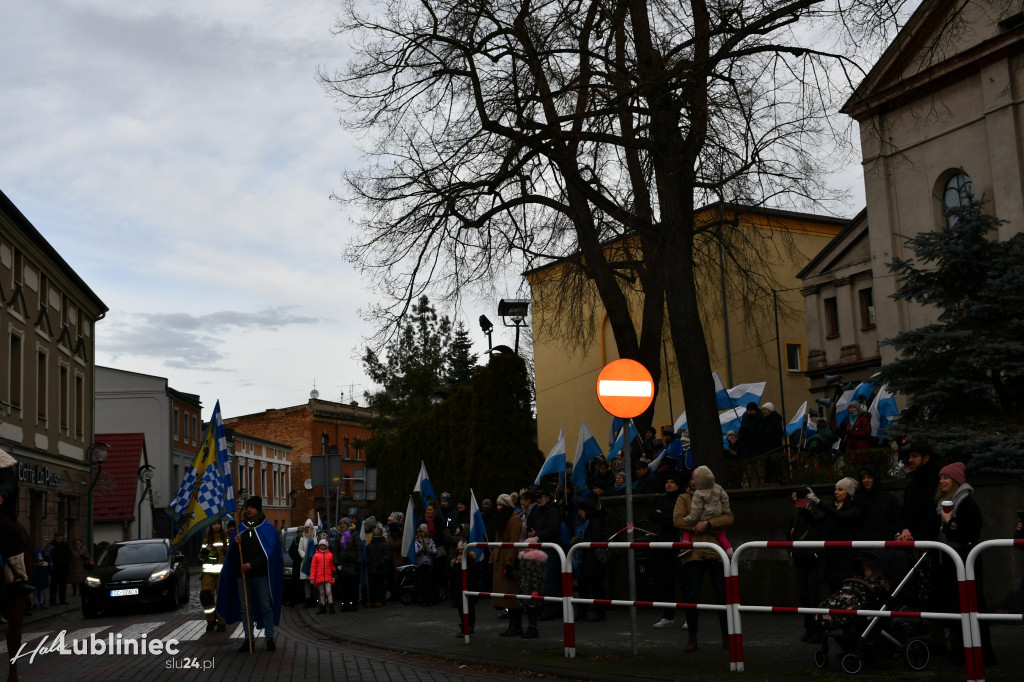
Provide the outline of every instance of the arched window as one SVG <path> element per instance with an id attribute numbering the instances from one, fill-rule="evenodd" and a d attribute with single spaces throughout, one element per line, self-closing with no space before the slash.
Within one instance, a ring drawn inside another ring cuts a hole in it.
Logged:
<path id="1" fill-rule="evenodd" d="M 964 206 L 971 202 L 974 197 L 973 184 L 969 175 L 963 173 L 959 173 L 949 178 L 946 183 L 943 192 L 943 206 L 946 210 L 959 207 Z M 952 225 L 956 217 L 949 215 L 947 219 L 948 224 Z"/>

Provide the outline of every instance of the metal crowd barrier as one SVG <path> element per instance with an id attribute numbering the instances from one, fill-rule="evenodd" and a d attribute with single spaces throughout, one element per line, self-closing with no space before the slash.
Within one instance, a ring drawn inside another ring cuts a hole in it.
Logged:
<path id="1" fill-rule="evenodd" d="M 475 542 L 466 544 L 461 559 L 462 615 L 462 624 L 465 644 L 469 644 L 471 640 L 469 620 L 469 597 L 501 598 L 545 602 L 560 602 L 563 607 L 563 622 L 565 622 L 566 597 L 551 597 L 536 595 L 526 595 L 473 591 L 468 590 L 468 578 L 467 569 L 468 549 L 478 547 L 531 549 L 554 549 L 558 556 L 563 570 L 566 562 L 566 554 L 558 543 L 511 543 Z M 571 596 L 572 592 L 571 576 L 567 593 Z M 568 625 L 563 625 L 563 631 L 568 634 Z M 571 605 L 569 611 L 571 619 Z M 565 590 L 563 584 L 563 595 Z"/>
<path id="2" fill-rule="evenodd" d="M 462 564 L 463 612 L 463 630 L 465 643 L 470 643 L 468 617 L 468 600 L 469 596 L 492 597 L 537 601 L 560 601 L 563 605 L 563 635 L 565 656 L 571 658 L 576 656 L 574 603 L 604 606 L 632 606 L 722 611 L 726 613 L 730 644 L 730 668 L 735 670 L 732 646 L 733 612 L 727 599 L 726 604 L 712 604 L 579 598 L 573 596 L 572 557 L 576 552 L 595 549 L 658 549 L 662 550 L 709 549 L 716 552 L 722 560 L 726 586 L 731 574 L 731 564 L 723 549 L 715 543 L 697 542 L 589 542 L 576 543 L 566 554 L 556 543 L 488 543 L 467 543 L 466 548 L 479 547 L 552 548 L 556 550 L 561 560 L 563 597 L 545 597 L 529 595 L 512 595 L 468 590 L 467 553 L 463 551 Z"/>
<path id="3" fill-rule="evenodd" d="M 731 579 L 727 578 L 727 589 L 734 612 L 735 642 L 729 649 L 737 653 L 735 670 L 742 671 L 744 667 L 742 640 L 741 612 L 783 613 L 848 615 L 871 617 L 890 617 L 937 620 L 959 620 L 962 627 L 967 678 L 971 682 L 980 682 L 983 678 L 977 677 L 976 672 L 980 663 L 980 648 L 977 657 L 968 609 L 969 604 L 965 566 L 959 555 L 948 545 L 933 541 L 755 541 L 744 543 L 735 549 L 732 561 L 736 568 Z M 742 605 L 739 592 L 739 562 L 745 550 L 769 548 L 786 549 L 876 549 L 887 548 L 937 550 L 951 557 L 955 566 L 960 598 L 961 613 L 891 611 Z M 729 585 L 730 579 L 733 583 L 730 591 Z"/>
<path id="4" fill-rule="evenodd" d="M 997 547 L 1024 547 L 1024 539 L 994 539 L 978 543 L 969 552 L 965 562 L 965 581 L 961 585 L 960 599 L 962 606 L 966 601 L 973 644 L 972 658 L 965 658 L 969 666 L 973 660 L 974 669 L 968 668 L 968 679 L 981 681 L 985 679 L 983 656 L 981 647 L 980 620 L 996 620 L 1020 622 L 1024 618 L 1024 614 L 1010 614 L 978 613 L 978 605 L 976 583 L 976 565 L 978 554 L 987 549 Z"/>
<path id="5" fill-rule="evenodd" d="M 978 614 L 975 580 L 975 563 L 979 552 L 992 547 L 1024 547 L 1024 540 L 1003 539 L 981 542 L 970 551 L 965 563 L 951 546 L 933 541 L 758 541 L 744 543 L 735 549 L 731 561 L 719 544 L 703 542 L 585 542 L 574 545 L 567 553 L 556 543 L 467 543 L 466 548 L 480 547 L 554 550 L 561 563 L 563 597 L 469 591 L 467 570 L 468 552 L 463 552 L 461 563 L 463 630 L 465 644 L 471 643 L 469 624 L 469 597 L 503 598 L 527 601 L 561 602 L 563 610 L 563 635 L 565 656 L 571 658 L 576 656 L 574 609 L 575 603 L 608 606 L 630 606 L 726 611 L 731 671 L 742 672 L 744 668 L 741 612 L 857 616 L 960 621 L 963 637 L 967 682 L 984 682 L 979 620 L 1022 620 L 1023 614 Z M 760 549 L 878 549 L 882 548 L 935 550 L 951 557 L 955 568 L 961 613 L 746 605 L 741 604 L 739 584 L 739 561 L 746 551 Z M 722 562 L 726 592 L 726 604 L 718 604 L 578 598 L 573 596 L 572 558 L 577 551 L 603 549 L 710 549 L 718 554 Z"/>

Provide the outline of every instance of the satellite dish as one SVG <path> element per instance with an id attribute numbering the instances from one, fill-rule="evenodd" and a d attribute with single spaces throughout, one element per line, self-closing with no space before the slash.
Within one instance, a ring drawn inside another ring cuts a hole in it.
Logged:
<path id="1" fill-rule="evenodd" d="M 311 479 L 306 479 L 303 484 L 305 489 L 308 490 L 312 490 L 313 487 Z"/>

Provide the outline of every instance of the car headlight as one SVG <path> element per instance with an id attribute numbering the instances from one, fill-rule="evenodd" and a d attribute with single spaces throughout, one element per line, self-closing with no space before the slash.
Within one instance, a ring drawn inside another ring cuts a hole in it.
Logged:
<path id="1" fill-rule="evenodd" d="M 171 567 L 165 567 L 157 570 L 152 573 L 149 578 L 149 582 L 158 582 L 167 578 L 172 572 Z"/>
<path id="2" fill-rule="evenodd" d="M 87 576 L 86 581 L 87 586 L 92 587 L 97 587 L 101 586 L 101 581 L 99 578 L 91 576 Z"/>

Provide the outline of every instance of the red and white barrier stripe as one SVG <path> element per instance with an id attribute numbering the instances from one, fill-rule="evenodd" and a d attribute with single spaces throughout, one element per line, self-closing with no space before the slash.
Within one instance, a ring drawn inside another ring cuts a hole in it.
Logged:
<path id="1" fill-rule="evenodd" d="M 722 560 L 726 586 L 726 605 L 712 604 L 616 600 L 583 599 L 571 597 L 572 591 L 563 589 L 564 594 L 571 595 L 566 600 L 566 656 L 575 657 L 575 622 L 570 620 L 573 615 L 572 603 L 624 606 L 631 606 L 726 611 L 730 656 L 730 670 L 737 670 L 737 660 L 734 655 L 733 638 L 733 609 L 730 601 L 728 584 L 732 576 L 732 564 L 722 547 L 715 543 L 697 542 L 585 542 L 575 545 L 568 550 L 563 568 L 563 585 L 572 583 L 571 563 L 573 555 L 579 551 L 605 548 L 610 549 L 653 549 L 657 550 L 708 549 L 715 551 Z M 568 642 L 572 642 L 571 649 Z"/>
<path id="2" fill-rule="evenodd" d="M 968 659 L 968 679 L 983 682 L 985 678 L 984 664 L 981 643 L 980 620 L 995 620 L 1020 621 L 1024 618 L 1024 614 L 982 614 L 978 612 L 978 606 L 976 576 L 976 562 L 981 551 L 996 547 L 1024 547 L 1024 539 L 995 539 L 980 542 L 971 549 L 964 563 L 965 573 L 964 592 L 961 596 L 962 604 L 965 597 L 969 606 L 968 614 L 973 645 L 972 650 L 972 657 Z"/>
<path id="3" fill-rule="evenodd" d="M 733 604 L 738 667 L 737 670 L 743 671 L 741 611 L 789 613 L 833 613 L 839 615 L 858 615 L 884 617 L 926 618 L 940 620 L 960 620 L 963 634 L 965 660 L 967 664 L 967 679 L 971 682 L 981 682 L 976 674 L 980 657 L 975 658 L 975 639 L 972 633 L 970 613 L 970 599 L 966 576 L 964 564 L 959 555 L 947 544 L 931 541 L 755 541 L 744 543 L 734 550 L 732 561 L 736 568 L 733 592 L 729 601 Z M 959 614 L 925 612 L 879 611 L 839 609 L 821 609 L 798 607 L 769 607 L 742 605 L 740 601 L 738 576 L 741 556 L 745 550 L 770 548 L 789 549 L 849 549 L 914 548 L 939 551 L 951 557 L 956 569 L 960 598 L 961 610 Z"/>

